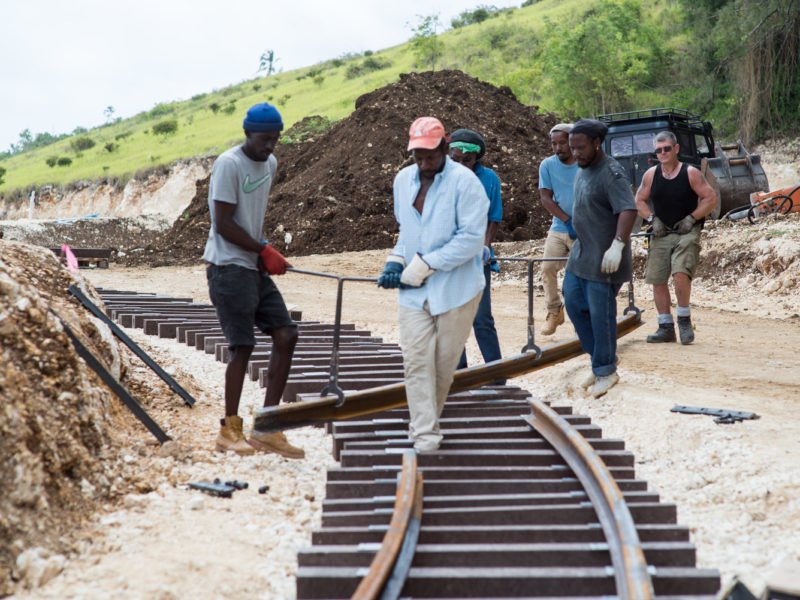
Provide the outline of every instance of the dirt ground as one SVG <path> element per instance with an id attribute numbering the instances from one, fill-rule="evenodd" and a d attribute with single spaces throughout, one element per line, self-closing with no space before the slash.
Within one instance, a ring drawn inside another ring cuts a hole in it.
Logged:
<path id="1" fill-rule="evenodd" d="M 678 521 L 690 527 L 700 566 L 721 569 L 724 584 L 737 575 L 757 594 L 772 568 L 784 559 L 800 560 L 800 434 L 800 389 L 797 372 L 800 349 L 800 294 L 794 285 L 768 295 L 760 290 L 770 282 L 755 271 L 741 286 L 719 285 L 710 277 L 696 281 L 693 308 L 697 339 L 693 345 L 646 345 L 645 336 L 655 329 L 651 293 L 642 283 L 636 285 L 636 302 L 644 311 L 646 324 L 619 342 L 621 382 L 600 400 L 591 399 L 577 385 L 589 369 L 585 355 L 512 382 L 555 404 L 568 404 L 603 427 L 605 437 L 622 437 L 637 459 L 636 471 L 665 501 L 678 503 Z M 145 494 L 128 494 L 119 502 L 106 504 L 78 534 L 62 573 L 44 586 L 20 592 L 14 598 L 293 598 L 296 550 L 310 543 L 310 532 L 319 522 L 325 469 L 332 465 L 329 440 L 320 429 L 290 431 L 289 439 L 306 448 L 307 460 L 293 461 L 263 455 L 251 458 L 219 457 L 212 452 L 217 420 L 221 415 L 223 367 L 208 356 L 171 341 L 154 339 L 135 332 L 135 338 L 199 399 L 195 408 L 154 409 L 154 416 L 178 440 L 175 451 L 162 456 L 143 440 L 123 454 L 125 462 L 133 463 L 155 491 Z M 200 303 L 208 300 L 203 270 L 197 267 L 117 268 L 81 271 L 94 286 L 187 296 Z M 395 294 L 363 283 L 346 283 L 343 320 L 397 342 Z M 522 279 L 506 269 L 493 284 L 493 307 L 504 355 L 516 354 L 526 340 L 526 286 Z M 291 272 L 278 280 L 287 302 L 301 308 L 304 319 L 334 320 L 334 283 Z M 297 268 L 373 277 L 380 271 L 385 250 L 293 258 Z M 720 426 L 710 417 L 670 413 L 674 404 L 756 411 L 761 419 Z M 216 477 L 250 481 L 250 489 L 237 492 L 233 500 L 212 498 L 185 489 L 186 482 Z M 537 341 L 542 346 L 575 334 L 568 322 L 553 337 L 537 335 L 544 316 L 542 295 L 537 291 L 535 302 Z M 508 243 L 499 246 L 498 255 L 536 255 L 537 243 Z M 243 404 L 252 408 L 260 405 L 263 391 L 248 383 Z M 795 245 L 800 237 L 798 220 L 794 217 L 769 226 L 791 231 Z M 479 359 L 473 339 L 468 346 L 471 363 Z M 262 497 L 252 488 L 269 483 L 270 491 Z"/>

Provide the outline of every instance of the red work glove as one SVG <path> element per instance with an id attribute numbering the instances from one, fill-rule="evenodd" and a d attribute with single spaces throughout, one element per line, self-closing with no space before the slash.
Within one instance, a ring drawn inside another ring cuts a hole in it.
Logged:
<path id="1" fill-rule="evenodd" d="M 259 254 L 258 263 L 260 273 L 266 272 L 272 275 L 282 275 L 286 273 L 286 268 L 292 266 L 281 254 L 270 245 L 266 243 Z"/>

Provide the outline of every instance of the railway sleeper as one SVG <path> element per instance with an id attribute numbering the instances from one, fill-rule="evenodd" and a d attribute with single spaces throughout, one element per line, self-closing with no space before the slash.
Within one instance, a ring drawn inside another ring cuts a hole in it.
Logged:
<path id="1" fill-rule="evenodd" d="M 482 489 L 488 489 L 497 494 L 565 493 L 584 490 L 577 478 L 566 477 L 546 480 L 512 479 L 430 480 L 424 482 L 425 494 L 433 496 L 464 495 Z M 389 496 L 396 492 L 396 477 L 371 481 L 328 481 L 326 485 L 326 500 L 333 500 L 344 498 L 365 498 L 373 496 Z M 615 482 L 622 492 L 642 492 L 647 490 L 647 482 L 643 480 L 622 480 Z"/>
<path id="2" fill-rule="evenodd" d="M 464 543 L 417 544 L 411 567 L 468 567 L 475 564 L 484 567 L 604 567 L 612 565 L 608 546 L 605 542 L 573 543 Z M 327 545 L 301 550 L 298 555 L 298 565 L 302 567 L 319 566 L 342 567 L 368 567 L 378 549 L 379 544 L 364 543 L 356 545 Z M 694 545 L 688 542 L 651 542 L 641 544 L 648 565 L 661 567 L 694 567 L 696 558 L 696 550 Z"/>
<path id="3" fill-rule="evenodd" d="M 602 543 L 606 541 L 603 530 L 598 522 L 569 525 L 544 524 L 538 525 L 474 525 L 454 526 L 428 525 L 423 522 L 420 531 L 418 544 L 431 544 L 462 543 L 466 544 L 483 543 L 499 544 L 506 543 Z M 341 527 L 323 527 L 312 533 L 312 543 L 322 545 L 377 543 L 381 541 L 389 525 L 372 525 L 368 527 L 345 526 Z M 636 531 L 641 543 L 658 542 L 689 542 L 689 527 L 673 524 L 636 524 Z"/>
<path id="4" fill-rule="evenodd" d="M 435 568 L 411 567 L 400 596 L 418 599 L 449 598 L 509 598 L 550 596 L 554 597 L 573 596 L 589 597 L 616 596 L 614 569 L 610 567 L 565 567 L 561 568 L 497 567 L 447 567 Z M 319 599 L 350 598 L 367 569 L 358 567 L 299 567 L 297 575 L 297 599 Z M 650 571 L 656 598 L 662 595 L 715 595 L 719 587 L 719 575 L 718 571 L 681 567 L 652 567 Z"/>

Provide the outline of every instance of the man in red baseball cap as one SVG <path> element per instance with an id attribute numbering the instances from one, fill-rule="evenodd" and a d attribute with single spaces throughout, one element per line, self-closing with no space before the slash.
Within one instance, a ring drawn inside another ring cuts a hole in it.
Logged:
<path id="1" fill-rule="evenodd" d="M 456 368 L 479 304 L 484 284 L 482 255 L 489 203 L 482 184 L 471 170 L 451 160 L 448 155 L 448 143 L 442 123 L 434 117 L 420 117 L 410 127 L 408 148 L 415 163 L 401 170 L 394 179 L 394 213 L 400 227 L 398 239 L 378 280 L 378 285 L 385 288 L 399 288 L 399 317 L 400 343 L 403 350 L 406 392 L 410 414 L 409 435 L 417 452 L 438 450 L 442 438 L 439 428 L 439 420 Z"/>

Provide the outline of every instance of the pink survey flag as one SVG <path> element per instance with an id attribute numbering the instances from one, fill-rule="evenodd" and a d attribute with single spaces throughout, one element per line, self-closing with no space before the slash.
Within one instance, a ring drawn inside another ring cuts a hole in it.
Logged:
<path id="1" fill-rule="evenodd" d="M 71 249 L 67 244 L 62 244 L 62 251 L 66 257 L 67 265 L 71 273 L 79 269 L 79 265 L 77 259 Z"/>

